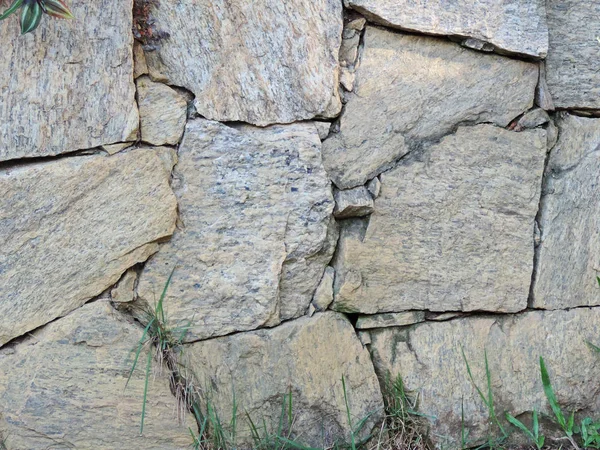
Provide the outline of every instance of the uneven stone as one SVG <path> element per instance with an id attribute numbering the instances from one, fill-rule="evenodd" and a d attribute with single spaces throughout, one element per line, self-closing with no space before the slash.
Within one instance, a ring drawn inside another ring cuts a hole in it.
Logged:
<path id="1" fill-rule="evenodd" d="M 75 309 L 117 282 L 126 269 L 145 260 L 158 249 L 156 241 L 173 233 L 176 217 L 176 200 L 169 185 L 170 169 L 167 159 L 171 158 L 169 150 L 159 152 L 149 149 L 141 149 L 109 156 L 89 156 L 65 158 L 54 161 L 2 169 L 0 173 L 0 296 L 0 345 Z"/>
<path id="2" fill-rule="evenodd" d="M 139 281 L 138 292 L 141 299 L 152 304 L 159 295 L 173 267 L 177 265 L 165 303 L 172 322 L 193 321 L 188 338 L 193 340 L 274 325 L 280 321 L 305 314 L 325 267 L 331 259 L 337 237 L 337 229 L 331 214 L 334 205 L 331 187 L 321 162 L 320 141 L 316 129 L 312 123 L 268 127 L 263 129 L 249 126 L 230 127 L 216 122 L 199 119 L 188 122 L 184 139 L 179 149 L 179 161 L 174 176 L 182 227 L 154 258 L 147 263 Z"/>
<path id="3" fill-rule="evenodd" d="M 546 66 L 545 62 L 541 62 L 539 68 L 539 78 L 535 93 L 535 101 L 536 105 L 543 109 L 547 111 L 554 111 L 555 109 L 554 103 L 547 83 Z"/>
<path id="4" fill-rule="evenodd" d="M 213 0 L 200 3 L 194 0 L 183 0 L 179 2 L 161 0 L 152 12 L 157 28 L 171 36 L 162 41 L 159 49 L 146 55 L 151 77 L 191 90 L 196 96 L 195 105 L 198 113 L 207 118 L 222 121 L 241 121 L 263 126 L 274 123 L 287 123 L 319 116 L 333 117 L 339 113 L 341 106 L 338 93 L 338 52 L 341 44 L 342 22 L 342 3 L 338 0 L 300 0 L 292 2 L 265 0 L 250 3 L 243 0 Z"/>
<path id="5" fill-rule="evenodd" d="M 246 412 L 258 424 L 264 418 L 269 429 L 275 430 L 281 415 L 283 396 L 291 393 L 293 401 L 294 430 L 298 432 L 297 439 L 308 446 L 328 449 L 335 440 L 349 441 L 350 435 L 341 377 L 345 380 L 351 417 L 357 422 L 371 414 L 357 439 L 367 436 L 377 422 L 383 417 L 383 403 L 378 382 L 367 350 L 363 348 L 348 320 L 338 313 L 326 312 L 284 323 L 273 329 L 236 334 L 191 344 L 186 348 L 192 368 L 200 380 L 204 380 L 214 408 L 223 419 L 232 417 L 234 392 L 240 424 L 246 421 Z M 251 442 L 250 430 L 241 427 L 237 429 L 240 442 Z"/>
<path id="6" fill-rule="evenodd" d="M 135 79 L 143 75 L 147 75 L 149 72 L 142 44 L 138 41 L 134 41 L 133 48 L 134 73 Z"/>
<path id="7" fill-rule="evenodd" d="M 398 2 L 394 0 L 344 0 L 346 6 L 353 8 L 362 13 L 368 18 L 383 25 L 413 31 L 436 35 L 460 36 L 473 39 L 466 40 L 487 42 L 500 51 L 526 55 L 542 58 L 548 53 L 548 32 L 544 0 L 481 0 L 473 2 L 464 2 L 440 0 L 425 0 L 417 2 Z"/>
<path id="8" fill-rule="evenodd" d="M 141 77 L 136 82 L 138 93 L 138 99 L 142 140 L 153 145 L 176 145 L 180 140 L 183 134 L 186 122 L 187 110 L 187 102 L 179 93 L 165 84 L 153 82 L 147 77 Z"/>
<path id="9" fill-rule="evenodd" d="M 363 316 L 358 317 L 355 327 L 358 329 L 369 329 L 389 327 L 396 327 L 410 325 L 425 321 L 425 311 L 405 311 L 407 312 L 393 313 L 385 313 Z"/>
<path id="10" fill-rule="evenodd" d="M 0 22 L 0 40 L 3 44 L 0 66 L 0 135 L 0 161 L 22 158 L 50 156 L 122 141 L 135 140 L 138 126 L 138 118 L 133 80 L 133 65 L 131 48 L 133 41 L 131 29 L 132 15 L 132 1 L 99 0 L 92 2 L 74 2 L 71 6 L 76 21 L 44 20 L 37 32 L 16 38 L 20 34 L 18 18 L 14 16 Z"/>
<path id="11" fill-rule="evenodd" d="M 175 398 L 171 394 L 166 376 L 152 376 L 150 382 L 143 436 L 138 433 L 143 399 L 145 371 L 138 367 L 125 389 L 130 368 L 133 362 L 133 352 L 142 334 L 140 327 L 128 322 L 105 301 L 96 301 L 83 307 L 35 332 L 9 349 L 0 351 L 0 433 L 5 439 L 4 444 L 7 449 L 42 450 L 52 448 L 89 448 L 110 450 L 139 448 L 150 449 L 187 449 L 193 444 L 187 426 L 194 427 L 194 418 L 188 417 L 186 426 L 177 424 Z M 139 360 L 147 360 L 144 353 Z"/>
<path id="12" fill-rule="evenodd" d="M 110 155 L 113 155 L 121 151 L 134 145 L 134 143 L 132 142 L 126 142 L 124 143 L 120 143 L 105 145 L 100 148 Z"/>
<path id="13" fill-rule="evenodd" d="M 539 356 L 544 358 L 559 403 L 564 412 L 577 411 L 578 417 L 597 417 L 600 411 L 598 372 L 600 361 L 597 354 L 586 345 L 586 341 L 598 343 L 598 325 L 600 318 L 600 309 L 583 308 L 566 311 L 533 311 L 511 316 L 474 317 L 457 319 L 445 322 L 427 322 L 406 328 L 387 328 L 370 331 L 371 352 L 376 369 L 380 377 L 401 375 L 407 390 L 419 395 L 419 412 L 431 419 L 431 436 L 441 448 L 454 448 L 460 444 L 461 416 L 464 407 L 464 422 L 471 444 L 475 445 L 488 437 L 488 409 L 482 402 L 469 378 L 461 350 L 463 349 L 477 384 L 485 393 L 487 388 L 485 370 L 484 349 L 488 355 L 496 416 L 503 421 L 506 411 L 517 417 L 529 412 L 526 417 L 530 419 L 533 409 L 552 416 L 541 382 L 539 363 Z M 545 427 L 544 434 L 548 435 L 550 430 Z M 512 438 L 520 437 L 517 432 Z"/>
<path id="14" fill-rule="evenodd" d="M 327 266 L 320 282 L 315 292 L 311 305 L 314 307 L 315 311 L 323 311 L 327 309 L 333 301 L 333 287 L 335 274 L 335 270 L 332 266 Z"/>
<path id="15" fill-rule="evenodd" d="M 367 183 L 367 188 L 372 197 L 375 199 L 379 196 L 381 188 L 381 183 L 378 177 L 375 177 Z"/>
<path id="16" fill-rule="evenodd" d="M 353 217 L 360 217 L 368 215 L 372 213 L 374 204 L 372 196 L 365 186 L 361 186 L 346 190 L 335 190 L 334 194 L 335 202 L 335 206 L 333 212 L 334 216 L 339 219 Z"/>
<path id="17" fill-rule="evenodd" d="M 546 148 L 546 135 L 543 129 L 529 130 L 517 133 L 485 124 L 471 127 L 462 127 L 422 153 L 405 159 L 394 169 L 381 175 L 381 193 L 375 202 L 375 210 L 368 220 L 353 219 L 344 222 L 334 264 L 336 271 L 333 310 L 370 314 L 411 310 L 450 311 L 470 311 L 479 310 L 513 312 L 526 309 L 533 264 L 533 228 L 538 206 Z"/>
<path id="18" fill-rule="evenodd" d="M 549 52 L 546 62 L 547 84 L 556 108 L 589 108 L 600 109 L 600 72 L 598 68 L 598 50 L 600 46 L 598 39 L 600 35 L 600 3 L 595 0 L 546 0 L 549 32 Z"/>
<path id="19" fill-rule="evenodd" d="M 445 321 L 456 318 L 461 317 L 465 315 L 464 313 L 456 312 L 434 313 L 436 312 L 426 312 L 425 317 L 426 321 Z"/>
<path id="20" fill-rule="evenodd" d="M 549 122 L 550 118 L 546 112 L 542 109 L 536 108 L 524 114 L 518 121 L 517 126 L 520 130 L 525 129 L 531 129 L 545 124 Z"/>
<path id="21" fill-rule="evenodd" d="M 348 101 L 340 120 L 339 133 L 331 135 L 323 144 L 324 164 L 331 178 L 340 190 L 360 185 L 387 169 L 398 159 L 425 141 L 435 140 L 450 132 L 460 123 L 490 122 L 503 126 L 531 107 L 538 76 L 538 68 L 535 64 L 494 55 L 481 54 L 440 39 L 401 34 L 367 26 L 361 60 L 356 72 L 356 79 L 353 92 L 348 94 Z"/>
<path id="22" fill-rule="evenodd" d="M 600 304 L 600 295 L 596 278 L 600 273 L 600 238 L 598 231 L 600 224 L 600 120 L 563 114 L 558 117 L 559 139 L 550 154 L 548 166 L 550 172 L 546 178 L 540 221 L 541 237 L 533 296 L 533 306 L 537 308 L 554 309 Z"/>
<path id="23" fill-rule="evenodd" d="M 328 137 L 331 124 L 332 123 L 326 122 L 315 121 L 313 122 L 317 129 L 320 140 L 322 141 Z"/>
<path id="24" fill-rule="evenodd" d="M 135 298 L 135 284 L 137 280 L 138 276 L 136 270 L 130 268 L 122 277 L 114 288 L 110 291 L 110 297 L 113 302 L 120 303 L 125 303 L 133 301 Z"/>

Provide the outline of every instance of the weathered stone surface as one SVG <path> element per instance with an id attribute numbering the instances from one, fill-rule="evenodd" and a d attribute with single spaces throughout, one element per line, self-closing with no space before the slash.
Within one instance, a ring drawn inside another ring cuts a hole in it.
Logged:
<path id="1" fill-rule="evenodd" d="M 200 3 L 194 0 L 184 0 L 180 2 L 161 0 L 152 13 L 158 29 L 169 33 L 171 37 L 162 41 L 159 50 L 146 55 L 151 76 L 190 89 L 196 96 L 195 104 L 199 113 L 206 118 L 222 121 L 241 121 L 259 125 L 286 123 L 322 115 L 336 116 L 341 107 L 338 92 L 338 53 L 341 41 L 342 25 L 342 3 L 338 0 L 300 0 L 292 2 L 261 0 L 257 2 L 214 0 Z"/>
<path id="2" fill-rule="evenodd" d="M 216 122 L 199 119 L 188 123 L 184 139 L 179 150 L 179 162 L 174 175 L 182 227 L 146 266 L 139 281 L 138 292 L 141 298 L 153 304 L 173 267 L 178 264 L 165 303 L 172 321 L 194 320 L 188 338 L 192 340 L 277 324 L 281 320 L 305 314 L 325 267 L 331 258 L 337 235 L 337 229 L 331 216 L 333 201 L 330 184 L 322 165 L 318 132 L 311 123 L 269 127 L 264 129 L 247 126 L 233 128 Z"/>
<path id="3" fill-rule="evenodd" d="M 549 32 L 549 52 L 546 62 L 547 82 L 554 104 L 558 108 L 600 108 L 600 72 L 598 68 L 598 56 L 600 29 L 600 3 L 595 0 L 546 0 Z"/>
<path id="4" fill-rule="evenodd" d="M 424 141 L 438 138 L 450 132 L 457 124 L 465 122 L 490 122 L 504 126 L 533 105 L 534 92 L 538 77 L 538 66 L 531 63 L 478 53 L 440 39 L 400 34 L 371 27 L 366 28 L 361 62 L 356 71 L 356 80 L 353 93 L 348 93 L 348 102 L 341 117 L 339 133 L 333 134 L 323 143 L 324 163 L 331 178 L 340 189 L 350 188 L 364 183 L 389 167 L 396 160 Z"/>
<path id="5" fill-rule="evenodd" d="M 322 141 L 328 137 L 331 125 L 332 124 L 328 122 L 314 121 L 313 123 L 317 129 L 319 137 Z"/>
<path id="6" fill-rule="evenodd" d="M 105 301 L 97 301 L 86 305 L 57 321 L 35 332 L 25 340 L 11 348 L 0 350 L 0 434 L 5 437 L 5 448 L 36 450 L 55 448 L 133 449 L 188 449 L 192 442 L 187 426 L 179 426 L 174 413 L 176 405 L 165 376 L 151 377 L 143 436 L 138 435 L 144 388 L 144 369 L 137 368 L 125 390 L 125 386 L 133 360 L 133 351 L 142 334 L 141 328 L 128 322 Z M 187 425 L 194 427 L 194 419 L 188 416 Z"/>
<path id="7" fill-rule="evenodd" d="M 366 184 L 367 188 L 369 192 L 374 199 L 378 197 L 380 193 L 381 187 L 381 183 L 378 177 L 375 177 Z"/>
<path id="8" fill-rule="evenodd" d="M 358 317 L 355 327 L 358 329 L 370 329 L 388 327 L 392 327 L 405 326 L 425 321 L 425 311 L 405 311 L 407 312 L 393 313 L 386 313 L 361 316 Z"/>
<path id="9" fill-rule="evenodd" d="M 535 409 L 552 416 L 540 378 L 539 357 L 544 357 L 559 403 L 565 412 L 575 411 L 582 416 L 597 417 L 600 412 L 600 401 L 596 393 L 600 388 L 597 375 L 600 364 L 599 356 L 586 346 L 586 341 L 598 343 L 599 308 L 566 311 L 528 312 L 511 316 L 477 317 L 457 319 L 445 322 L 425 323 L 406 328 L 388 328 L 370 331 L 372 357 L 379 376 L 384 376 L 388 371 L 392 377 L 401 375 L 407 389 L 419 393 L 419 411 L 429 417 L 434 417 L 430 436 L 441 444 L 446 437 L 445 448 L 455 448 L 460 442 L 461 418 L 461 404 L 464 408 L 465 425 L 471 440 L 484 439 L 488 437 L 488 412 L 470 381 L 461 352 L 462 348 L 472 370 L 475 382 L 486 392 L 484 349 L 488 354 L 496 415 L 502 420 L 506 411 L 516 416 Z M 577 348 L 577 351 L 564 351 L 568 348 Z"/>
<path id="10" fill-rule="evenodd" d="M 132 142 L 127 142 L 123 143 L 117 143 L 113 144 L 105 145 L 100 148 L 110 155 L 114 155 L 116 153 L 120 152 L 125 149 L 130 147 L 135 144 Z"/>
<path id="11" fill-rule="evenodd" d="M 546 148 L 545 130 L 539 129 L 515 133 L 488 124 L 471 127 L 462 127 L 421 154 L 405 159 L 394 169 L 381 175 L 382 188 L 380 196 L 375 201 L 375 210 L 368 220 L 353 219 L 346 221 L 342 230 L 334 264 L 336 272 L 334 309 L 369 314 L 410 310 L 453 311 L 484 310 L 514 312 L 526 308 L 533 263 L 533 236 L 534 220 L 538 206 Z"/>
<path id="12" fill-rule="evenodd" d="M 547 111 L 554 111 L 555 109 L 554 103 L 549 89 L 547 83 L 546 66 L 545 62 L 541 62 L 539 68 L 539 78 L 535 93 L 535 101 L 536 105 L 543 109 Z"/>
<path id="13" fill-rule="evenodd" d="M 334 194 L 335 201 L 335 205 L 333 213 L 336 218 L 360 217 L 368 215 L 373 212 L 373 198 L 365 186 L 358 186 L 358 187 L 346 190 L 336 190 Z"/>
<path id="14" fill-rule="evenodd" d="M 293 400 L 294 429 L 300 434 L 298 439 L 312 447 L 329 448 L 334 441 L 341 439 L 348 441 L 350 436 L 341 378 L 345 380 L 351 416 L 356 423 L 372 413 L 360 435 L 364 438 L 382 416 L 382 399 L 379 386 L 367 350 L 363 348 L 348 320 L 339 313 L 327 312 L 285 323 L 271 330 L 261 330 L 227 336 L 192 344 L 186 348 L 192 367 L 200 380 L 205 380 L 213 405 L 222 418 L 232 417 L 232 400 L 235 393 L 240 424 L 246 421 L 245 411 L 259 424 L 264 417 L 269 428 L 276 429 L 281 413 L 283 396 L 291 391 Z M 249 428 L 238 428 L 240 441 L 251 442 Z M 219 389 L 210 389 L 211 384 Z"/>
<path id="15" fill-rule="evenodd" d="M 178 144 L 183 134 L 186 122 L 187 102 L 177 91 L 164 84 L 154 82 L 147 77 L 141 77 L 136 82 L 138 93 L 138 98 L 141 134 L 142 140 L 153 145 Z"/>
<path id="16" fill-rule="evenodd" d="M 540 221 L 541 237 L 536 274 L 533 305 L 538 308 L 557 309 L 585 305 L 600 305 L 600 296 L 596 276 L 600 275 L 600 238 L 598 231 L 600 224 L 600 119 L 583 118 L 564 114 L 558 119 L 559 139 L 550 155 L 549 170 L 542 200 L 542 212 Z"/>
<path id="17" fill-rule="evenodd" d="M 0 345 L 73 310 L 114 284 L 126 269 L 146 259 L 158 249 L 156 241 L 173 233 L 176 217 L 176 200 L 169 185 L 170 169 L 157 150 L 141 149 L 110 156 L 90 156 L 65 158 L 55 161 L 4 169 L 0 173 L 0 304 Z M 162 156 L 167 160 L 171 157 L 167 149 Z"/>
<path id="18" fill-rule="evenodd" d="M 113 302 L 120 303 L 125 303 L 133 301 L 135 298 L 135 285 L 137 281 L 138 276 L 136 270 L 130 268 L 122 277 L 114 288 L 112 288 L 110 293 L 110 297 Z"/>
<path id="19" fill-rule="evenodd" d="M 548 32 L 544 0 L 483 0 L 464 2 L 453 0 L 424 0 L 416 2 L 399 2 L 395 0 L 344 0 L 346 5 L 359 11 L 372 20 L 387 26 L 430 34 L 439 35 L 461 36 L 488 43 L 502 51 L 544 58 L 548 52 Z"/>
<path id="20" fill-rule="evenodd" d="M 16 16 L 0 22 L 0 39 L 3 43 L 0 71 L 3 75 L 0 80 L 0 161 L 26 157 L 38 157 L 58 154 L 135 139 L 138 125 L 138 118 L 133 81 L 132 42 L 131 24 L 132 18 L 132 1 L 101 0 L 92 2 L 75 2 L 71 5 L 76 21 L 44 20 L 37 32 L 18 38 L 19 22 Z"/>
<path id="21" fill-rule="evenodd" d="M 147 75 L 149 71 L 147 66 L 146 59 L 142 44 L 138 41 L 134 41 L 133 48 L 134 73 L 135 79 L 143 75 Z"/>
<path id="22" fill-rule="evenodd" d="M 316 290 L 311 304 L 313 305 L 316 311 L 323 311 L 327 309 L 333 301 L 333 287 L 335 275 L 335 269 L 330 266 L 326 267 L 326 268 L 322 278 Z"/>
<path id="23" fill-rule="evenodd" d="M 518 130 L 535 128 L 542 125 L 549 123 L 550 119 L 547 113 L 543 109 L 537 108 L 524 114 L 519 120 L 517 124 L 517 128 Z"/>

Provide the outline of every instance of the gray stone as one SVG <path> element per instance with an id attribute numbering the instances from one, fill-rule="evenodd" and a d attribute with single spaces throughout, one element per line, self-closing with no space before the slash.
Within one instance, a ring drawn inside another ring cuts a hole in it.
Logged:
<path id="1" fill-rule="evenodd" d="M 135 298 L 135 285 L 137 281 L 138 276 L 136 270 L 130 269 L 124 274 L 116 285 L 112 288 L 110 293 L 110 297 L 113 302 L 120 303 L 125 303 L 133 301 Z"/>
<path id="2" fill-rule="evenodd" d="M 549 50 L 546 66 L 548 87 L 556 108 L 591 108 L 600 109 L 600 72 L 598 68 L 598 50 L 600 46 L 598 39 L 600 35 L 600 3 L 595 0 L 547 0 L 547 10 L 549 33 Z"/>
<path id="3" fill-rule="evenodd" d="M 360 217 L 368 215 L 372 213 L 374 204 L 372 196 L 365 186 L 361 186 L 346 190 L 335 190 L 334 196 L 335 200 L 335 206 L 333 212 L 334 216 L 339 219 L 353 217 Z"/>
<path id="4" fill-rule="evenodd" d="M 20 33 L 18 18 L 14 16 L 0 22 L 0 40 L 3 44 L 0 62 L 0 131 L 0 161 L 22 158 L 50 156 L 117 142 L 136 140 L 138 117 L 133 80 L 133 64 L 131 48 L 133 41 L 131 29 L 132 15 L 132 1 L 99 0 L 91 2 L 71 2 L 71 7 L 76 19 L 72 21 L 50 20 L 46 17 L 36 32 L 17 38 Z"/>
<path id="5" fill-rule="evenodd" d="M 135 79 L 143 75 L 147 75 L 149 72 L 142 44 L 138 41 L 134 41 L 133 48 L 134 73 Z"/>
<path id="6" fill-rule="evenodd" d="M 232 418 L 234 392 L 239 422 L 246 421 L 246 413 L 258 424 L 264 418 L 268 429 L 277 429 L 282 407 L 283 396 L 291 392 L 293 400 L 294 429 L 299 433 L 298 438 L 303 444 L 319 448 L 330 448 L 335 440 L 349 441 L 350 434 L 342 384 L 342 376 L 346 385 L 350 414 L 355 423 L 370 415 L 356 439 L 365 438 L 383 416 L 383 404 L 379 386 L 368 352 L 360 343 L 351 324 L 340 314 L 325 312 L 287 322 L 273 329 L 255 331 L 217 338 L 192 344 L 186 347 L 192 369 L 206 384 L 205 393 L 209 395 L 216 411 L 222 418 Z M 239 427 L 238 434 L 239 443 L 251 442 L 249 430 Z M 219 389 L 210 389 L 211 384 Z"/>
<path id="7" fill-rule="evenodd" d="M 520 130 L 525 129 L 530 129 L 538 127 L 547 123 L 550 121 L 550 117 L 548 115 L 544 110 L 540 108 L 536 108 L 524 114 L 518 121 L 517 126 Z"/>
<path id="8" fill-rule="evenodd" d="M 318 132 L 312 123 L 257 128 L 249 126 L 230 127 L 216 122 L 199 119 L 188 122 L 184 139 L 179 149 L 179 162 L 174 173 L 175 192 L 178 199 L 181 227 L 159 253 L 146 264 L 139 281 L 138 294 L 142 300 L 152 305 L 162 289 L 173 267 L 177 266 L 165 302 L 172 323 L 192 321 L 188 339 L 193 340 L 274 325 L 283 320 L 304 315 L 333 252 L 337 236 L 336 224 L 331 216 L 333 205 L 331 186 L 322 165 Z"/>
<path id="9" fill-rule="evenodd" d="M 363 316 L 358 317 L 355 327 L 358 329 L 369 329 L 391 327 L 396 327 L 410 325 L 425 321 L 425 311 L 405 311 L 407 312 L 393 313 L 385 313 Z"/>
<path id="10" fill-rule="evenodd" d="M 517 133 L 485 124 L 471 127 L 462 127 L 421 154 L 406 158 L 394 169 L 381 175 L 381 193 L 375 202 L 375 210 L 368 220 L 353 219 L 344 222 L 333 266 L 336 270 L 333 310 L 370 314 L 411 310 L 450 311 L 471 311 L 480 310 L 512 312 L 526 309 L 533 264 L 533 227 L 538 207 L 546 149 L 546 138 L 544 129 L 529 130 Z"/>
<path id="11" fill-rule="evenodd" d="M 331 178 L 340 190 L 361 185 L 388 168 L 398 159 L 425 141 L 438 139 L 451 131 L 460 123 L 491 122 L 505 127 L 516 117 L 533 106 L 533 96 L 538 77 L 538 65 L 522 61 L 508 59 L 497 55 L 481 54 L 440 39 L 394 33 L 367 26 L 360 64 L 357 69 L 354 91 L 348 94 L 348 101 L 340 120 L 339 133 L 331 135 L 323 144 L 324 164 Z"/>
<path id="12" fill-rule="evenodd" d="M 542 58 L 548 53 L 548 32 L 544 0 L 482 0 L 465 2 L 441 0 L 423 0 L 416 2 L 399 2 L 395 0 L 344 0 L 346 5 L 364 14 L 367 18 L 384 25 L 411 31 L 437 35 L 461 36 L 488 43 L 502 51 Z"/>
<path id="13" fill-rule="evenodd" d="M 145 55 L 152 78 L 190 89 L 196 96 L 195 105 L 199 114 L 208 119 L 223 121 L 241 121 L 259 125 L 290 122 L 322 116 L 333 117 L 339 113 L 341 106 L 338 93 L 338 58 L 343 24 L 342 17 L 342 3 L 338 0 L 299 0 L 292 3 L 273 0 L 262 0 L 250 3 L 244 0 L 211 0 L 200 3 L 195 0 L 183 0 L 175 3 L 169 0 L 160 0 L 157 7 L 152 9 L 157 29 L 169 33 L 170 37 L 162 41 L 158 50 Z"/>
<path id="14" fill-rule="evenodd" d="M 110 155 L 116 154 L 117 153 L 134 145 L 134 143 L 132 142 L 126 142 L 124 143 L 120 143 L 105 145 L 100 148 Z"/>
<path id="15" fill-rule="evenodd" d="M 335 269 L 329 265 L 326 269 L 316 290 L 311 305 L 314 307 L 315 311 L 323 311 L 327 309 L 333 301 L 333 287 L 335 275 Z"/>
<path id="16" fill-rule="evenodd" d="M 165 84 L 153 82 L 147 77 L 142 77 L 136 80 L 138 95 L 141 134 L 142 140 L 153 145 L 176 145 L 180 140 L 183 134 L 186 122 L 187 110 L 187 102 L 179 93 Z"/>
<path id="17" fill-rule="evenodd" d="M 600 412 L 599 396 L 591 394 L 600 390 L 597 374 L 600 367 L 598 355 L 586 345 L 586 341 L 598 344 L 598 324 L 600 320 L 600 308 L 565 311 L 533 311 L 511 316 L 474 317 L 457 319 L 444 322 L 428 322 L 411 327 L 371 330 L 371 353 L 378 375 L 383 378 L 389 373 L 391 377 L 402 376 L 406 389 L 419 396 L 419 411 L 431 420 L 430 436 L 440 448 L 457 448 L 461 441 L 462 408 L 464 408 L 464 425 L 469 434 L 470 444 L 474 446 L 488 438 L 489 429 L 488 409 L 481 400 L 469 378 L 461 351 L 463 349 L 477 385 L 487 393 L 484 352 L 487 351 L 496 416 L 504 422 L 505 411 L 523 420 L 522 413 L 528 419 L 534 409 L 548 416 L 552 414 L 541 383 L 539 357 L 544 358 L 559 403 L 565 415 L 575 410 L 579 417 L 597 417 Z M 512 439 L 520 439 L 520 433 L 514 433 L 506 444 L 511 449 Z M 551 430 L 544 421 L 544 434 L 549 435 Z M 578 351 L 564 351 L 576 347 Z"/>
<path id="18" fill-rule="evenodd" d="M 117 282 L 126 269 L 145 260 L 159 248 L 156 241 L 172 234 L 175 226 L 177 203 L 169 185 L 170 169 L 174 162 L 171 150 L 140 149 L 111 156 L 89 156 L 65 158 L 54 161 L 1 169 L 0 181 L 0 295 L 0 345 L 75 309 Z"/>
<path id="19" fill-rule="evenodd" d="M 535 101 L 536 105 L 543 109 L 547 111 L 554 111 L 555 109 L 554 103 L 547 83 L 546 66 L 545 62 L 540 62 L 540 71 L 538 83 L 535 93 Z"/>
<path id="20" fill-rule="evenodd" d="M 379 196 L 381 188 L 381 183 L 378 177 L 375 177 L 367 183 L 367 188 L 372 197 L 375 199 Z"/>
<path id="21" fill-rule="evenodd" d="M 332 123 L 326 122 L 315 121 L 313 122 L 317 129 L 320 140 L 322 141 L 328 137 L 331 124 Z"/>
<path id="22" fill-rule="evenodd" d="M 548 165 L 549 173 L 546 179 L 540 220 L 541 234 L 534 290 L 533 306 L 537 308 L 558 309 L 587 305 L 600 305 L 600 295 L 596 276 L 600 275 L 600 238 L 598 231 L 600 224 L 600 120 L 562 114 L 557 121 L 559 132 L 558 142 L 551 152 Z"/>
<path id="23" fill-rule="evenodd" d="M 127 450 L 132 448 L 178 450 L 188 449 L 193 443 L 187 427 L 195 427 L 194 419 L 188 415 L 186 425 L 177 423 L 175 397 L 171 395 L 166 374 L 153 376 L 150 381 L 143 435 L 139 433 L 141 410 L 144 397 L 145 372 L 141 367 L 134 371 L 126 388 L 126 383 L 133 360 L 133 351 L 142 335 L 142 330 L 111 308 L 107 301 L 95 301 L 31 334 L 8 351 L 0 351 L 0 435 L 5 437 L 4 448 L 36 450 L 78 448 L 91 448 L 105 450 Z M 140 357 L 140 362 L 146 360 L 146 350 Z"/>

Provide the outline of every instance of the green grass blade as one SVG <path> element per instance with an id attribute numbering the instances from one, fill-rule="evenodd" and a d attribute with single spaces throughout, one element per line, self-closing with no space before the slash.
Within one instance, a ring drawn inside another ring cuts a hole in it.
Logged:
<path id="1" fill-rule="evenodd" d="M 543 357 L 540 356 L 540 368 L 543 387 L 545 394 L 553 412 L 561 428 L 565 431 L 567 426 L 564 416 L 561 410 L 552 387 L 549 376 Z"/>
<path id="2" fill-rule="evenodd" d="M 291 386 L 289 391 L 288 406 L 288 427 L 291 434 L 292 420 L 292 416 L 293 417 L 292 413 L 293 409 L 292 404 L 292 398 L 293 396 Z"/>
<path id="3" fill-rule="evenodd" d="M 149 350 L 148 355 L 146 369 L 146 374 L 145 379 L 142 410 L 140 430 L 140 435 L 144 434 L 143 433 L 144 424 L 146 407 L 148 388 L 150 374 L 152 358 L 152 352 Z"/>
<path id="4" fill-rule="evenodd" d="M 163 303 L 166 296 L 167 291 L 170 284 L 176 268 L 176 265 L 172 270 L 165 284 L 162 292 L 158 302 L 156 306 L 155 312 L 161 323 L 165 323 L 166 321 L 164 311 Z"/>
<path id="5" fill-rule="evenodd" d="M 342 382 L 343 392 L 346 410 L 349 427 L 351 431 L 351 446 L 352 450 L 356 450 L 356 446 L 354 434 L 354 429 L 352 423 L 350 410 L 347 393 L 346 385 L 345 380 L 345 378 L 342 374 Z"/>
<path id="6" fill-rule="evenodd" d="M 586 341 L 587 345 L 596 352 L 600 353 L 600 347 L 597 346 L 588 341 Z"/>
<path id="7" fill-rule="evenodd" d="M 471 382 L 476 389 L 476 392 L 477 390 L 479 396 L 489 410 L 489 405 L 486 397 L 478 386 L 475 381 L 468 361 L 464 352 L 464 348 L 461 347 L 462 356 L 465 363 L 466 364 L 467 372 Z"/>
<path id="8" fill-rule="evenodd" d="M 151 319 L 151 320 L 145 328 L 142 336 L 138 344 L 138 347 L 135 355 L 133 364 L 129 373 L 128 378 L 125 385 L 125 390 L 127 386 L 137 365 L 138 360 L 146 338 L 148 331 L 154 320 L 155 319 Z"/>
<path id="9" fill-rule="evenodd" d="M 292 448 L 300 450 L 321 450 L 323 449 L 313 448 L 314 447 L 305 446 L 292 440 L 288 439 L 284 437 L 278 436 L 277 439 L 278 440 L 283 444 L 285 444 L 286 448 Z"/>
<path id="10" fill-rule="evenodd" d="M 534 442 L 536 442 L 536 439 L 534 433 L 533 433 L 520 421 L 510 414 L 506 412 L 506 419 L 514 426 L 520 430 L 528 437 Z"/>
<path id="11" fill-rule="evenodd" d="M 14 13 L 22 6 L 23 2 L 23 0 L 15 0 L 12 4 L 4 13 L 0 15 L 0 20 L 4 20 L 5 19 L 9 16 Z"/>

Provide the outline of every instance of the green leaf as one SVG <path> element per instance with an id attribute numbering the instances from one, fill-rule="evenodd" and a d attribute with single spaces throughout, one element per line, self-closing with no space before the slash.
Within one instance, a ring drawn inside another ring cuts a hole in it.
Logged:
<path id="1" fill-rule="evenodd" d="M 520 430 L 533 441 L 536 442 L 536 440 L 534 434 L 520 421 L 510 414 L 506 412 L 506 418 L 509 422 Z"/>
<path id="2" fill-rule="evenodd" d="M 144 389 L 143 398 L 142 412 L 141 416 L 140 433 L 140 437 L 143 433 L 144 423 L 146 408 L 148 388 L 148 385 L 150 374 L 152 358 L 152 352 L 149 350 L 148 355 L 146 369 Z"/>
<path id="3" fill-rule="evenodd" d="M 41 7 L 37 1 L 28 2 L 23 5 L 21 15 L 21 33 L 26 34 L 36 29 L 40 22 L 43 12 Z"/>
<path id="4" fill-rule="evenodd" d="M 11 6 L 2 14 L 0 16 L 0 20 L 2 20 L 6 18 L 16 11 L 22 6 L 23 2 L 23 0 L 15 0 Z"/>
<path id="5" fill-rule="evenodd" d="M 568 430 L 567 429 L 567 424 L 559 405 L 552 387 L 547 369 L 544 362 L 543 357 L 540 356 L 540 368 L 544 392 L 551 407 L 559 424 L 564 431 Z"/>
<path id="6" fill-rule="evenodd" d="M 74 17 L 72 13 L 65 3 L 60 0 L 43 0 L 41 5 L 45 13 L 51 16 L 64 19 L 73 19 Z"/>
<path id="7" fill-rule="evenodd" d="M 596 352 L 600 353 L 600 347 L 597 346 L 588 341 L 586 341 L 586 342 L 590 348 Z"/>

